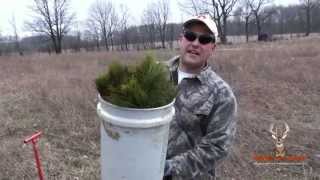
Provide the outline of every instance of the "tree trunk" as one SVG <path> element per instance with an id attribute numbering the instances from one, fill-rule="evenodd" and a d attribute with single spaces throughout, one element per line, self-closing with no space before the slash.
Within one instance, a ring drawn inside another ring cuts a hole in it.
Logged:
<path id="1" fill-rule="evenodd" d="M 125 42 L 125 47 L 126 51 L 130 50 L 128 48 L 128 33 L 127 28 L 125 28 L 125 32 L 124 36 Z"/>
<path id="2" fill-rule="evenodd" d="M 222 43 L 225 44 L 227 43 L 227 16 L 225 13 L 223 16 L 223 39 Z"/>
<path id="3" fill-rule="evenodd" d="M 59 52 L 57 43 L 56 36 L 52 34 L 51 37 L 52 42 L 54 50 L 55 50 L 56 54 L 60 53 Z"/>
<path id="4" fill-rule="evenodd" d="M 104 36 L 104 41 L 106 50 L 109 51 L 109 49 L 108 40 L 106 36 Z"/>
<path id="5" fill-rule="evenodd" d="M 222 28 L 221 19 L 219 19 L 221 18 L 217 19 L 217 26 L 220 38 L 221 43 L 224 44 L 225 42 L 225 40 Z"/>
<path id="6" fill-rule="evenodd" d="M 97 37 L 96 42 L 97 51 L 100 51 L 100 46 L 99 37 L 98 39 Z"/>
<path id="7" fill-rule="evenodd" d="M 248 16 L 246 17 L 245 18 L 245 27 L 246 41 L 248 44 L 249 40 L 249 16 Z"/>
<path id="8" fill-rule="evenodd" d="M 258 38 L 260 36 L 262 32 L 261 31 L 262 28 L 261 27 L 260 18 L 258 14 L 256 13 L 255 12 L 256 24 L 257 28 L 257 32 Z"/>
<path id="9" fill-rule="evenodd" d="M 169 39 L 170 43 L 169 42 L 170 45 L 170 49 L 173 49 L 174 35 L 174 27 L 172 24 L 170 27 L 170 34 L 169 32 L 170 36 L 170 41 Z"/>
<path id="10" fill-rule="evenodd" d="M 128 39 L 126 34 L 125 39 L 125 47 L 126 51 L 130 50 L 128 48 Z"/>
<path id="11" fill-rule="evenodd" d="M 311 24 L 310 15 L 310 7 L 307 7 L 306 10 L 306 23 L 307 21 L 306 27 L 306 31 L 305 36 L 309 36 L 310 32 L 311 27 L 310 29 Z"/>
<path id="12" fill-rule="evenodd" d="M 162 48 L 165 49 L 166 48 L 165 45 L 165 39 L 162 39 Z"/>
<path id="13" fill-rule="evenodd" d="M 166 35 L 165 30 L 166 32 L 166 27 L 164 24 L 162 31 L 162 35 L 161 39 L 162 43 L 162 48 L 165 49 L 166 48 L 165 45 Z"/>
<path id="14" fill-rule="evenodd" d="M 112 35 L 110 35 L 111 47 L 111 51 L 115 50 L 114 49 L 114 44 Z"/>
<path id="15" fill-rule="evenodd" d="M 58 47 L 56 52 L 57 54 L 61 54 L 62 50 L 62 37 L 60 36 L 58 37 L 57 38 L 57 47 Z"/>

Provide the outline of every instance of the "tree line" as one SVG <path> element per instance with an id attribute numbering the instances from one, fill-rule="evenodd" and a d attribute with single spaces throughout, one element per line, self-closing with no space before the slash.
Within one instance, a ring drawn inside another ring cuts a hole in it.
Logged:
<path id="1" fill-rule="evenodd" d="M 9 22 L 12 28 L 12 35 L 4 37 L 0 35 L 0 56 L 4 53 L 18 53 L 22 55 L 26 52 L 32 52 L 37 51 L 60 54 L 64 50 L 79 51 L 83 50 L 90 51 L 121 51 L 166 48 L 174 48 L 176 40 L 181 32 L 181 23 L 169 23 L 170 11 L 169 0 L 160 0 L 147 4 L 142 15 L 140 24 L 134 24 L 129 9 L 126 5 L 117 6 L 109 0 L 98 0 L 93 3 L 89 9 L 88 17 L 80 28 L 78 23 L 76 23 L 76 14 L 71 12 L 70 0 L 33 0 L 33 5 L 31 9 L 34 14 L 32 20 L 25 23 L 24 29 L 36 33 L 37 35 L 29 37 L 20 38 L 14 16 Z M 209 14 L 216 23 L 218 28 L 220 43 L 229 43 L 228 36 L 245 36 L 248 43 L 250 36 L 255 35 L 258 37 L 263 34 L 286 34 L 303 33 L 306 37 L 312 32 L 320 32 L 320 3 L 316 0 L 300 0 L 300 4 L 285 6 L 277 6 L 273 5 L 272 0 L 180 0 L 179 5 L 182 11 L 189 15 L 194 15 Z"/>

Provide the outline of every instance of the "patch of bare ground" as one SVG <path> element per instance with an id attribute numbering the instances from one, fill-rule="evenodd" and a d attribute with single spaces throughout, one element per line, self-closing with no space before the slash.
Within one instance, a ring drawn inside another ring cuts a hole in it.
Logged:
<path id="1" fill-rule="evenodd" d="M 239 102 L 238 130 L 231 153 L 217 169 L 218 179 L 283 179 L 320 178 L 320 147 L 319 143 L 320 135 L 320 78 L 318 74 L 320 67 L 320 39 L 300 39 L 273 43 L 255 43 L 227 46 L 219 46 L 211 63 L 214 68 L 233 88 Z M 124 63 L 135 63 L 144 56 L 144 52 L 105 52 L 83 53 L 55 55 L 38 54 L 22 57 L 13 56 L 9 57 L 0 57 L 0 158 L 0 179 L 36 179 L 37 177 L 31 145 L 23 145 L 23 138 L 39 130 L 43 130 L 43 135 L 38 143 L 41 153 L 41 157 L 46 179 L 59 180 L 70 179 L 100 179 L 100 137 L 99 120 L 96 114 L 96 92 L 93 79 L 113 60 L 120 60 Z M 305 154 L 309 157 L 305 162 L 304 172 L 301 166 L 256 166 L 251 154 L 271 154 L 274 145 L 268 130 L 270 123 L 282 120 L 288 122 L 291 129 L 285 143 L 289 154 Z M 176 53 L 174 51 L 149 51 L 162 60 L 168 59 Z"/>

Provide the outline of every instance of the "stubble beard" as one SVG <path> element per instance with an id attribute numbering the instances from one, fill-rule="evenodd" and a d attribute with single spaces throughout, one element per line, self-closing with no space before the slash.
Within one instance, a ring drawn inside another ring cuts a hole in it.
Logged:
<path id="1" fill-rule="evenodd" d="M 184 71 L 190 73 L 199 73 L 205 64 L 205 62 L 202 62 L 201 58 L 199 55 L 197 58 L 196 56 L 191 54 L 187 53 L 182 57 L 179 67 Z M 196 57 L 193 57 L 191 56 L 195 56 Z"/>

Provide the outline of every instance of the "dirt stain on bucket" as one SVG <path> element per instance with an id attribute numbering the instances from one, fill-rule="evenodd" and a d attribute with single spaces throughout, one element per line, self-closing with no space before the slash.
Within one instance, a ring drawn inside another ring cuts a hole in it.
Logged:
<path id="1" fill-rule="evenodd" d="M 104 121 L 102 122 L 105 130 L 108 136 L 112 138 L 113 139 L 118 141 L 120 137 L 120 134 L 112 129 L 111 124 Z"/>

